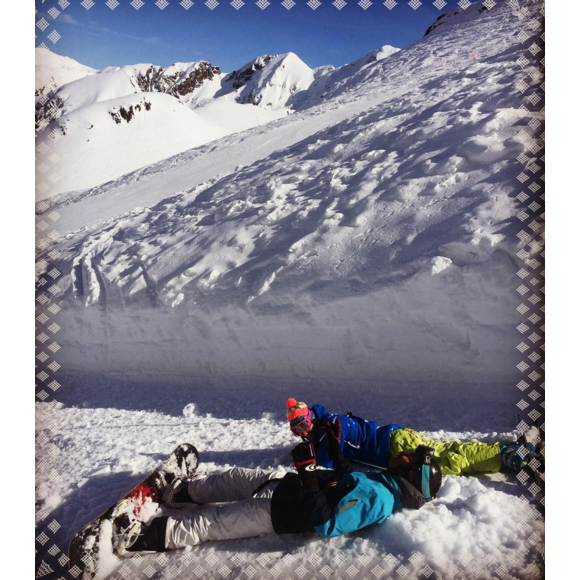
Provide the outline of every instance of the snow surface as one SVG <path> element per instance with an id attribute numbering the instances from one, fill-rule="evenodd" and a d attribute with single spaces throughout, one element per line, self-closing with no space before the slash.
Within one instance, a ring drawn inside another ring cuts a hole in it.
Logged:
<path id="1" fill-rule="evenodd" d="M 89 67 L 85 66 L 70 58 L 56 54 L 46 48 L 35 48 L 35 88 L 38 94 L 48 95 L 63 85 L 94 74 L 98 71 Z"/>
<path id="2" fill-rule="evenodd" d="M 63 254 L 56 263 L 63 300 L 62 362 L 71 371 L 147 377 L 171 373 L 177 376 L 362 378 L 371 380 L 517 383 L 518 293 L 505 291 L 516 286 L 516 177 L 521 170 L 516 158 L 524 148 L 516 137 L 523 123 L 516 83 L 529 73 L 516 62 L 523 49 L 513 34 L 519 22 L 504 5 L 480 14 L 475 4 L 461 26 L 445 27 L 408 48 L 360 69 L 351 76 L 348 88 L 327 101 L 256 130 L 233 134 L 87 191 L 62 196 L 55 206 L 60 215 L 59 231 L 66 236 L 55 244 Z M 474 45 L 487 45 L 487 59 L 474 64 L 469 52 Z"/>
<path id="3" fill-rule="evenodd" d="M 515 37 L 521 25 L 504 2 L 480 14 L 478 2 L 410 47 L 364 65 L 324 89 L 323 98 L 264 126 L 231 134 L 87 190 L 63 194 L 53 203 L 62 237 L 46 248 L 62 252 L 49 266 L 58 268 L 59 304 L 59 404 L 37 403 L 39 453 L 54 456 L 38 487 L 38 517 L 60 522 L 53 539 L 61 548 L 76 530 L 134 486 L 180 442 L 195 443 L 208 471 L 235 466 L 290 469 L 289 451 L 295 442 L 284 422 L 284 400 L 290 396 L 387 423 L 398 422 L 441 439 L 513 439 L 517 416 L 517 297 L 515 201 L 515 180 L 522 167 L 514 160 L 523 149 L 516 136 L 521 127 L 519 82 L 530 70 L 515 63 L 525 50 Z M 179 570 L 182 578 L 270 577 L 274 569 L 283 578 L 405 577 L 420 577 L 426 565 L 455 577 L 500 578 L 532 578 L 543 538 L 543 507 L 514 476 L 498 474 L 475 477 L 446 477 L 439 498 L 420 511 L 395 513 L 384 525 L 328 541 L 313 535 L 275 536 L 204 545 L 187 552 L 168 553 L 164 571 Z M 218 125 L 216 86 L 207 89 L 203 107 L 173 104 L 191 113 L 216 107 L 211 123 Z M 129 564 L 130 575 L 148 576 L 149 556 Z M 327 68 L 313 71 L 313 86 L 334 73 Z M 470 51 L 485 47 L 485 57 L 474 64 Z M 126 564 L 110 556 L 111 574 Z M 124 96 L 133 103 L 149 97 L 150 93 Z M 112 124 L 122 130 L 139 127 L 137 115 L 133 125 Z M 38 551 L 49 560 L 50 541 Z M 149 115 L 165 106 L 154 101 Z"/>
<path id="4" fill-rule="evenodd" d="M 46 402 L 37 404 L 39 435 L 50 435 L 53 421 L 60 423 L 60 434 L 54 443 L 60 450 L 37 490 L 40 503 L 62 527 L 53 537 L 58 546 L 64 546 L 72 534 L 134 486 L 179 443 L 190 442 L 199 448 L 203 469 L 210 473 L 236 467 L 291 470 L 290 449 L 297 443 L 286 425 L 284 403 L 287 396 L 326 404 L 331 411 L 355 413 L 387 423 L 396 421 L 421 430 L 435 439 L 487 440 L 514 440 L 513 389 L 468 388 L 460 397 L 445 385 L 405 385 L 390 385 L 388 395 L 374 397 L 372 386 L 356 382 L 348 388 L 334 384 L 239 382 L 190 382 L 187 387 L 165 381 L 163 387 L 97 379 L 91 381 L 70 379 L 60 398 L 64 402 L 52 410 Z M 401 565 L 409 569 L 409 578 L 418 578 L 426 565 L 472 579 L 476 565 L 481 568 L 481 578 L 526 579 L 532 563 L 537 562 L 539 546 L 527 541 L 532 533 L 543 535 L 542 507 L 511 474 L 499 474 L 474 477 L 445 477 L 438 499 L 419 511 L 404 511 L 394 514 L 382 525 L 328 541 L 313 534 L 274 536 L 205 544 L 186 552 L 165 553 L 168 559 L 162 566 L 149 557 L 130 565 L 132 579 L 141 576 L 148 565 L 158 571 L 153 577 L 160 578 L 175 565 L 181 578 L 199 577 L 197 566 L 203 567 L 203 578 L 221 578 L 224 564 L 229 568 L 224 578 L 243 578 L 252 565 L 258 577 L 267 577 L 274 568 L 284 570 L 284 578 L 300 578 L 298 570 L 302 565 L 312 577 L 319 577 L 325 565 L 330 579 L 344 579 L 350 565 L 358 569 L 358 577 L 391 577 Z M 128 562 L 110 555 L 106 562 L 106 579 Z M 179 511 L 165 510 L 158 513 L 179 516 Z M 482 407 L 471 404 L 477 398 Z"/>

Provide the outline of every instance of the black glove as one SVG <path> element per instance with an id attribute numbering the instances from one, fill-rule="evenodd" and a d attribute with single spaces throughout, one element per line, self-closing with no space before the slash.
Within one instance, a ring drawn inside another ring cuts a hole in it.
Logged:
<path id="1" fill-rule="evenodd" d="M 318 479 L 316 473 L 316 457 L 313 443 L 307 442 L 302 442 L 295 447 L 291 452 L 294 464 L 298 472 L 303 487 L 308 491 L 315 492 L 319 490 Z"/>
<path id="2" fill-rule="evenodd" d="M 331 458 L 335 470 L 346 473 L 352 471 L 349 460 L 345 459 L 340 445 L 341 429 L 341 423 L 339 419 L 335 418 L 334 422 L 327 421 L 320 427 L 326 431 L 326 443 L 329 456 Z"/>

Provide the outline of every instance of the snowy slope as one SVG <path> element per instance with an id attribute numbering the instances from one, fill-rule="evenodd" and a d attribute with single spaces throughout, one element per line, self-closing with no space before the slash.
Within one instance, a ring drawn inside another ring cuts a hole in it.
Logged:
<path id="1" fill-rule="evenodd" d="M 81 64 L 71 58 L 59 55 L 45 48 L 35 48 L 35 91 L 37 97 L 49 95 L 63 85 L 79 79 L 88 77 L 96 73 L 96 70 Z"/>
<path id="2" fill-rule="evenodd" d="M 434 31 L 442 27 L 445 29 L 452 26 L 460 26 L 465 22 L 471 19 L 472 15 L 475 10 L 480 14 L 488 10 L 488 7 L 481 2 L 478 2 L 476 6 L 471 9 L 471 13 L 465 13 L 463 9 L 459 7 L 453 8 L 442 14 L 436 20 L 426 31 L 425 36 L 429 35 Z"/>
<path id="3" fill-rule="evenodd" d="M 322 67 L 315 69 L 315 81 L 309 86 L 309 90 L 295 96 L 292 101 L 293 106 L 299 109 L 303 109 L 320 103 L 321 99 L 328 99 L 343 94 L 348 90 L 358 85 L 358 81 L 353 79 L 355 74 L 366 68 L 373 63 L 380 61 L 398 52 L 400 49 L 389 45 L 385 45 L 381 48 L 371 52 L 359 59 L 336 69 L 332 68 Z"/>
<path id="4" fill-rule="evenodd" d="M 505 6 L 479 14 L 476 4 L 466 11 L 462 26 L 445 29 L 352 75 L 358 82 L 341 95 L 257 131 L 232 135 L 103 186 L 60 200 L 61 232 L 70 232 L 57 245 L 62 252 L 60 285 L 64 295 L 63 356 L 69 369 L 132 376 L 170 373 L 181 376 L 350 377 L 383 380 L 511 382 L 516 378 L 516 295 L 505 291 L 515 283 L 514 181 L 519 169 L 514 160 L 523 148 L 517 139 L 520 96 L 515 84 L 527 74 L 516 62 L 522 49 L 513 34 L 518 21 Z M 473 45 L 489 46 L 487 60 L 474 64 L 469 55 Z"/>
<path id="5" fill-rule="evenodd" d="M 114 179 L 129 170 L 133 170 L 227 134 L 228 130 L 213 123 L 167 94 L 153 93 L 131 93 L 126 96 L 100 99 L 78 105 L 78 101 L 67 100 L 63 108 L 65 112 L 60 118 L 38 134 L 39 141 L 48 139 L 48 134 L 57 131 L 58 138 L 51 145 L 51 150 L 60 157 L 60 164 L 66 168 L 66 173 L 55 185 L 71 189 L 78 189 Z M 69 104 L 73 104 L 70 112 L 66 112 Z"/>

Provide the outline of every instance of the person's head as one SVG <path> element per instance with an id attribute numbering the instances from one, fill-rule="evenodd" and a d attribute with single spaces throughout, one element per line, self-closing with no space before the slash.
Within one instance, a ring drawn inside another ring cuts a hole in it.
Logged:
<path id="1" fill-rule="evenodd" d="M 292 433 L 296 436 L 304 436 L 308 434 L 312 428 L 312 412 L 304 402 L 297 402 L 294 398 L 289 398 L 286 403 L 287 409 L 287 419 Z"/>
<path id="2" fill-rule="evenodd" d="M 406 461 L 402 462 L 396 469 L 395 474 L 405 479 L 421 492 L 427 502 L 435 498 L 440 489 L 442 481 L 441 469 L 437 460 L 433 455 L 434 449 L 421 445 L 416 448 L 414 453 L 405 456 Z"/>

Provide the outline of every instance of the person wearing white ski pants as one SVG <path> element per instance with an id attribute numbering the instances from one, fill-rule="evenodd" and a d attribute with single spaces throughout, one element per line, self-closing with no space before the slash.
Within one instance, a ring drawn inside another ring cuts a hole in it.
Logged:
<path id="1" fill-rule="evenodd" d="M 279 482 L 275 481 L 265 485 L 257 494 L 253 495 L 258 488 L 270 480 L 284 477 L 286 470 L 268 471 L 235 467 L 225 472 L 194 479 L 188 482 L 188 493 L 195 502 L 204 504 L 230 502 L 223 505 L 201 508 L 199 512 L 189 515 L 183 519 L 168 518 L 165 540 L 166 549 L 177 549 L 196 545 L 208 541 L 246 538 L 274 532 L 271 515 L 271 500 L 273 493 Z"/>

